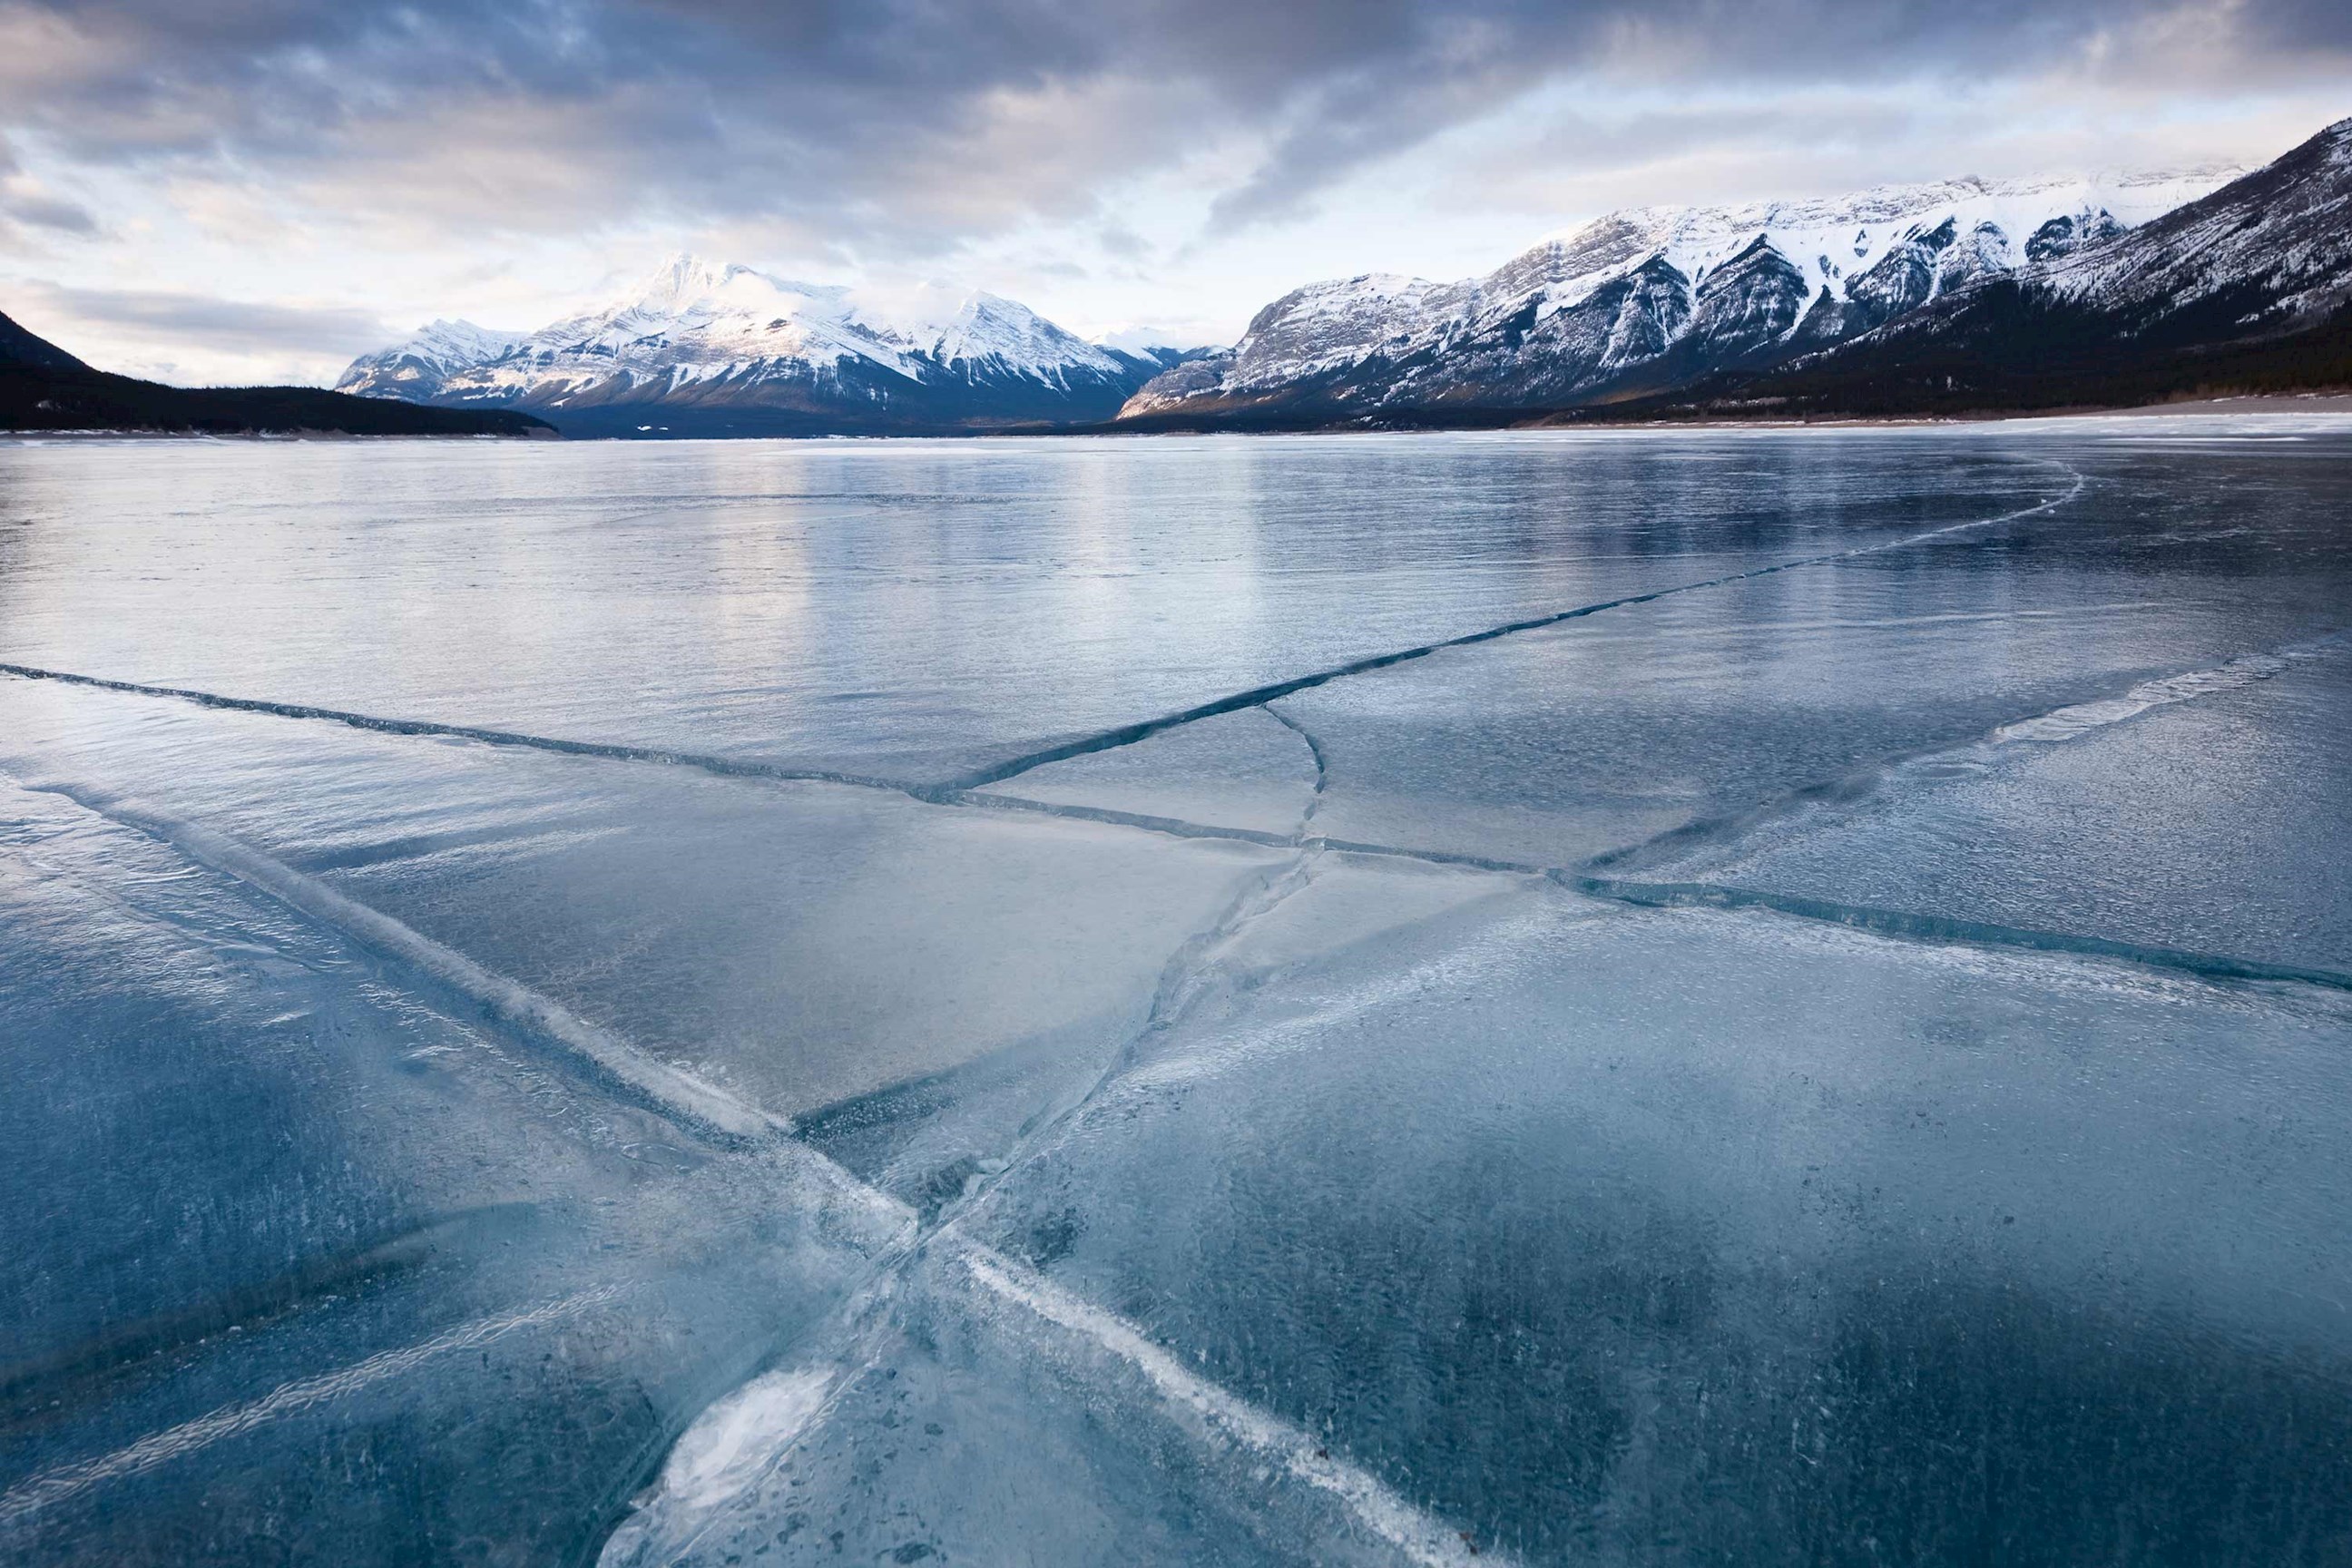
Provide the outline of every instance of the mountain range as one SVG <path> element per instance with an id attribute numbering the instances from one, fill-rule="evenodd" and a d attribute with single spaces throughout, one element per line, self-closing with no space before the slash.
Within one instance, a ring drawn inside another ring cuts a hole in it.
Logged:
<path id="1" fill-rule="evenodd" d="M 1478 426 L 1601 419 L 1928 414 L 2143 403 L 2206 393 L 2352 387 L 2352 120 L 2344 120 L 2262 169 L 1891 186 L 1825 200 L 1616 212 L 1543 242 L 1485 276 L 1445 284 L 1381 273 L 1307 285 L 1264 307 L 1233 347 L 1213 351 L 1084 340 L 1019 303 L 987 292 L 923 291 L 897 300 L 680 255 L 605 305 L 524 333 L 443 320 L 351 365 L 331 393 L 314 388 L 181 389 L 104 374 L 0 315 L 0 428 L 294 429 L 596 436 L 782 435 Z"/>
<path id="2" fill-rule="evenodd" d="M 1881 188 L 1834 199 L 1726 207 L 1649 208 L 1611 214 L 1528 250 L 1488 275 L 1445 285 L 1381 274 L 1306 286 L 1265 307 L 1234 348 L 1155 379 L 1125 405 L 1123 417 L 1166 423 L 1285 424 L 1366 422 L 1401 414 L 1416 422 L 1500 410 L 1552 409 L 1679 384 L 1710 373 L 1791 356 L 1855 339 L 1972 284 L 2092 248 L 2222 184 L 2236 171 L 2215 170 L 2103 180 L 1960 181 Z"/>
<path id="3" fill-rule="evenodd" d="M 2344 120 L 2265 167 L 2102 244 L 1953 292 L 1830 353 L 1802 353 L 1762 374 L 1717 374 L 1650 402 L 1643 413 L 1893 414 L 2143 404 L 2210 393 L 2284 393 L 2352 386 L 2352 120 Z"/>
<path id="4" fill-rule="evenodd" d="M 2341 349 L 2352 217 L 2352 121 L 2345 121 L 2259 171 L 2219 167 L 2095 178 L 1960 179 L 1801 201 L 1617 211 L 1543 242 L 1484 276 L 1446 283 L 1380 273 L 1307 285 L 1265 306 L 1232 348 L 1209 351 L 1091 343 L 998 295 L 929 293 L 896 302 L 681 255 L 611 302 L 529 333 L 445 321 L 350 366 L 340 391 L 451 406 L 525 409 L 576 435 L 911 433 L 983 430 L 1291 428 L 1513 424 L 1548 419 L 1938 412 L 2142 401 L 2216 387 L 2289 387 L 2352 383 Z"/>
<path id="5" fill-rule="evenodd" d="M 1238 345 L 1156 377 L 1122 409 L 1120 426 L 1134 429 L 1510 424 L 1594 419 L 1933 414 L 2138 404 L 2210 393 L 2352 387 L 2352 121 L 2344 121 L 2254 172 L 2220 170 L 2095 182 L 2044 181 L 1893 187 L 1832 202 L 1618 213 L 1529 251 L 1487 277 L 1449 286 L 1374 276 L 1299 289 L 1261 310 Z"/>
<path id="6" fill-rule="evenodd" d="M 929 289 L 907 301 L 875 301 L 844 287 L 792 281 L 681 254 L 610 303 L 527 333 L 492 331 L 465 321 L 436 321 L 408 341 L 356 360 L 336 384 L 341 392 L 445 405 L 519 408 L 552 418 L 572 435 L 757 435 L 925 433 L 1104 422 L 1140 386 L 1187 357 L 1177 348 L 1129 349 L 1086 342 L 1017 302 L 982 291 L 951 296 Z"/>

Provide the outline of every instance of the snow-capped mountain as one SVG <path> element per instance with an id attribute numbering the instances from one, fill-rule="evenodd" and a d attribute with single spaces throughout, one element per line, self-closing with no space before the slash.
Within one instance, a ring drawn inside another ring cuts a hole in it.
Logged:
<path id="1" fill-rule="evenodd" d="M 1126 405 L 1122 416 L 1360 418 L 1402 411 L 1554 406 L 1677 384 L 1717 369 L 1782 360 L 1864 334 L 1979 279 L 2047 263 L 2097 245 L 2214 189 L 2236 171 L 2212 169 L 2168 174 L 1995 182 L 1970 179 L 1876 189 L 1840 198 L 1725 207 L 1644 208 L 1612 214 L 1539 244 L 1487 276 L 1447 284 L 1382 274 L 1307 286 L 1265 308 L 1229 353 L 1192 362 L 1151 382 Z"/>
<path id="2" fill-rule="evenodd" d="M 2019 279 L 2052 298 L 2121 318 L 2138 335 L 2200 317 L 2235 329 L 2236 337 L 2272 332 L 2313 321 L 2352 301 L 2352 118 L 2338 121 L 2275 162 L 2105 247 L 2052 259 Z"/>
<path id="3" fill-rule="evenodd" d="M 2015 272 L 1979 279 L 1829 352 L 1806 354 L 1769 376 L 1738 378 L 1707 392 L 1804 409 L 1864 412 L 2130 403 L 2208 390 L 2290 390 L 2352 384 L 2352 120 L 2344 120 L 2257 172 L 2097 245 L 2050 255 Z"/>
<path id="4" fill-rule="evenodd" d="M 420 402 L 433 402 L 450 375 L 501 359 L 525 340 L 525 333 L 494 331 L 465 321 L 436 320 L 406 341 L 355 360 L 339 381 L 335 389 L 356 394 Z"/>
<path id="5" fill-rule="evenodd" d="M 355 361 L 337 384 L 341 391 L 448 405 L 495 404 L 541 412 L 576 433 L 660 434 L 802 433 L 963 428 L 1106 420 L 1141 383 L 1182 357 L 1171 349 L 1138 353 L 1090 344 L 1015 301 L 981 291 L 955 294 L 928 289 L 900 299 L 875 299 L 839 286 L 803 283 L 681 254 L 611 303 L 523 335 L 490 331 L 465 322 L 436 321 L 409 341 Z"/>

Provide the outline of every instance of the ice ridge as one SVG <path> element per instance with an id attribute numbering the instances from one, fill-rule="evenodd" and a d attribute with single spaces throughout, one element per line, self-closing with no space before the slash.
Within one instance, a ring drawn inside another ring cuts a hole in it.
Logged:
<path id="1" fill-rule="evenodd" d="M 100 1484 L 141 1473 L 276 1419 L 393 1379 L 439 1357 L 479 1349 L 519 1331 L 570 1320 L 614 1301 L 621 1293 L 617 1287 L 603 1285 L 518 1313 L 474 1321 L 420 1342 L 383 1352 L 349 1366 L 283 1384 L 257 1401 L 222 1408 L 145 1437 L 99 1458 L 36 1474 L 0 1497 L 0 1528 L 7 1527 Z"/>
<path id="2" fill-rule="evenodd" d="M 2352 992 L 2352 973 L 2329 969 L 2280 964 L 2230 956 L 1980 921 L 1711 883 L 1641 881 L 1556 872 L 1561 883 L 1590 896 L 1653 908 L 1759 909 L 1807 920 L 1842 925 L 1885 936 L 1941 943 L 1990 946 L 2109 959 L 2213 979 L 2288 982 Z"/>

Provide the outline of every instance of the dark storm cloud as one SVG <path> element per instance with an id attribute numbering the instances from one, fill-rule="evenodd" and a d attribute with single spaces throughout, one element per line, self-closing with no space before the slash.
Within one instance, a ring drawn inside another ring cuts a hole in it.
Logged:
<path id="1" fill-rule="evenodd" d="M 753 4 L 746 0 L 0 0 L 0 126 L 31 131 L 86 163 L 219 164 L 298 183 L 327 206 L 487 227 L 568 226 L 603 214 L 761 216 L 847 241 L 921 247 L 996 228 L 1031 214 L 1085 215 L 1108 180 L 1169 163 L 1229 132 L 1254 137 L 1263 154 L 1221 195 L 1216 221 L 1235 226 L 1293 211 L 1334 178 L 1493 109 L 1548 79 L 1605 72 L 1641 82 L 1826 82 L 1910 74 L 1999 80 L 2078 66 L 2122 79 L 2228 70 L 2236 88 L 2343 65 L 2352 48 L 2352 9 L 2335 0 L 2112 0 L 1914 5 L 1881 0 L 1465 0 L 1445 5 L 1402 0 L 1008 0 Z"/>

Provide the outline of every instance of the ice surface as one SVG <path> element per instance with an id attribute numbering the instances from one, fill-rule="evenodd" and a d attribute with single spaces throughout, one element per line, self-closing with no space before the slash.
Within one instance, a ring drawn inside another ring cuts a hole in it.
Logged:
<path id="1" fill-rule="evenodd" d="M 905 1214 L 790 1148 L 728 1150 L 670 1119 L 584 1086 L 549 1051 L 445 1002 L 418 973 L 54 792 L 5 790 L 6 946 L 0 953 L 0 1031 L 8 1047 L 5 1289 L 7 1465 L 0 1493 L 0 1537 L 12 1562 L 442 1561 L 477 1553 L 542 1562 L 591 1550 L 640 1464 L 761 1357 L 769 1337 L 813 1316 L 905 1229 Z"/>
<path id="2" fill-rule="evenodd" d="M 0 1556 L 11 1562 L 2082 1563 L 2335 1561 L 2352 1549 L 2352 1174 L 2339 1133 L 2351 1096 L 2352 427 L 2331 418 L 2199 416 L 1898 430 L 1184 441 L 594 446 L 26 443 L 0 458 Z"/>

